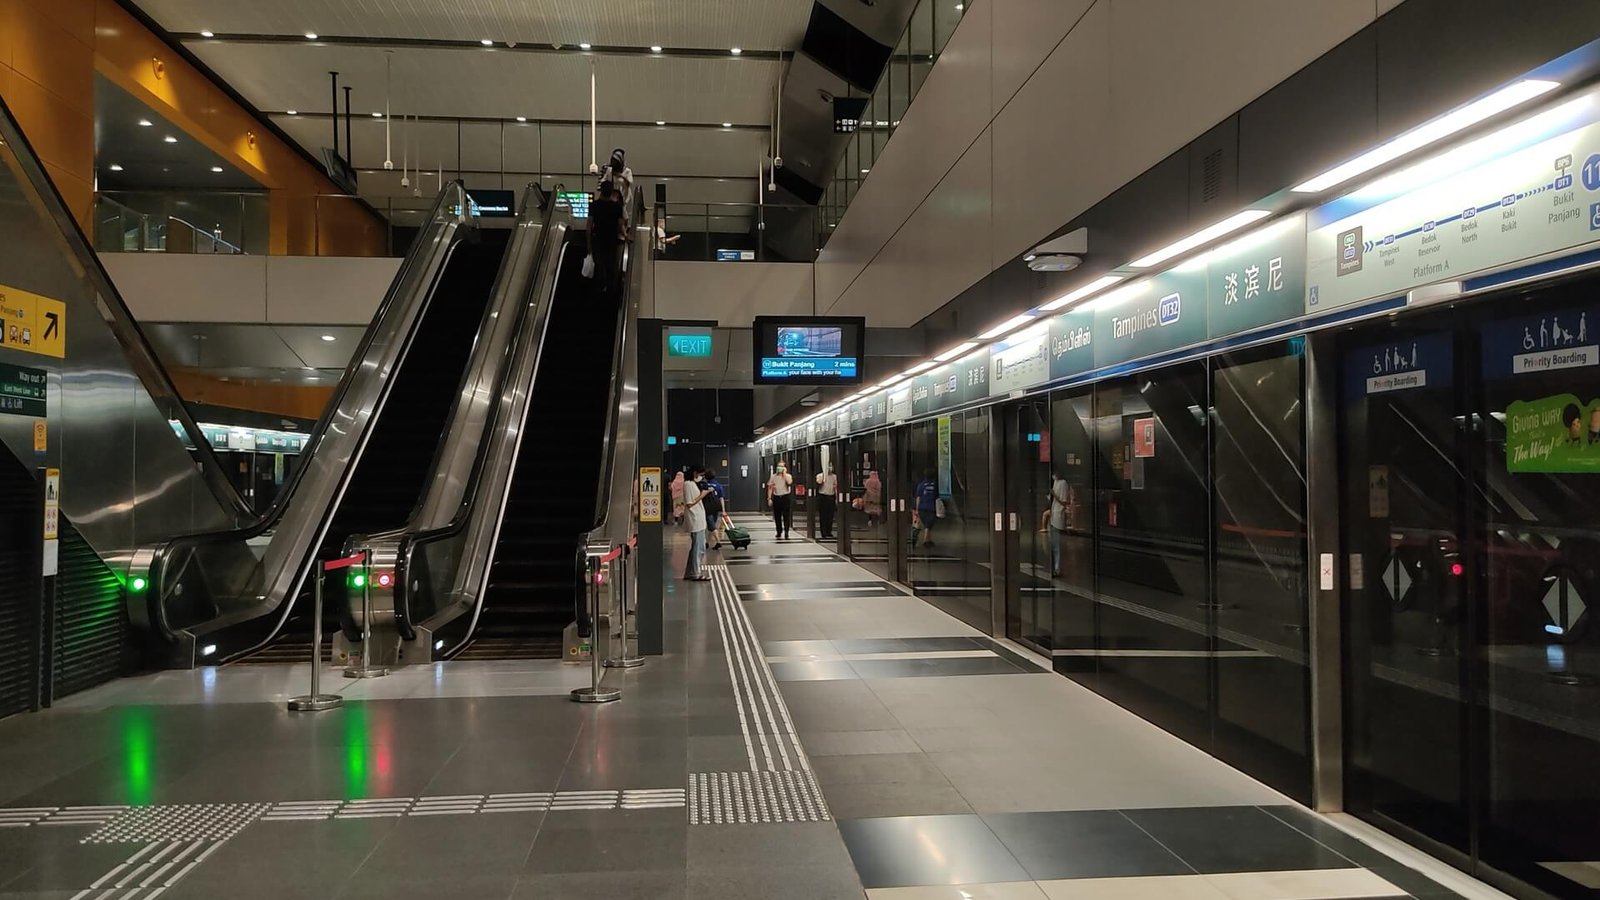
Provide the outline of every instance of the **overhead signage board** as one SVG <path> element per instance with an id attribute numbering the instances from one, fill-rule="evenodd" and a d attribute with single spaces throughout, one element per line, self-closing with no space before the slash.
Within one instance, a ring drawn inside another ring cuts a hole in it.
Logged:
<path id="1" fill-rule="evenodd" d="M 683 329 L 669 326 L 667 330 L 667 351 L 669 357 L 692 358 L 710 358 L 713 354 L 713 333 L 708 329 Z"/>
<path id="2" fill-rule="evenodd" d="M 516 214 L 516 193 L 510 190 L 469 188 L 467 192 L 470 211 L 472 215 L 487 218 L 514 218 Z"/>
<path id="3" fill-rule="evenodd" d="M 1052 319 L 1049 324 L 1050 334 L 1050 376 L 1052 380 L 1064 378 L 1094 369 L 1094 349 L 1093 345 L 1094 319 L 1092 311 L 1087 308 L 1079 308 Z"/>
<path id="4" fill-rule="evenodd" d="M 1313 213 L 1307 243 L 1307 312 L 1317 312 L 1399 295 L 1426 284 L 1458 280 L 1473 274 L 1600 240 L 1600 131 L 1597 92 L 1590 92 L 1514 125 L 1383 178 Z"/>
<path id="5" fill-rule="evenodd" d="M 834 134 L 854 134 L 859 128 L 868 103 L 868 98 L 834 97 L 833 104 Z"/>
<path id="6" fill-rule="evenodd" d="M 910 418 L 912 414 L 912 386 L 906 385 L 888 392 L 888 421 L 892 423 L 902 422 Z"/>
<path id="7" fill-rule="evenodd" d="M 1217 339 L 1247 332 L 1265 326 L 1298 318 L 1304 314 L 1306 219 L 1305 215 L 1296 215 L 1261 229 L 1244 238 L 1216 249 L 1203 257 L 1207 281 L 1206 309 L 1208 337 Z"/>
<path id="8" fill-rule="evenodd" d="M 556 192 L 556 209 L 568 209 L 573 219 L 587 219 L 589 215 L 589 209 L 591 198 L 587 192 Z"/>
<path id="9" fill-rule="evenodd" d="M 1094 316 L 1093 346 L 1096 366 L 1101 367 L 1133 360 L 1205 341 L 1207 334 L 1205 310 L 1206 282 L 1203 272 L 1168 272 L 1126 288 L 1118 289 L 1092 305 Z"/>
<path id="10" fill-rule="evenodd" d="M 1040 322 L 993 346 L 990 356 L 990 371 L 988 395 L 1001 396 L 1047 382 L 1050 376 L 1050 327 L 1048 322 Z"/>
<path id="11" fill-rule="evenodd" d="M 45 370 L 0 363 L 0 413 L 14 415 L 44 418 L 47 413 L 46 397 L 48 376 Z"/>
<path id="12" fill-rule="evenodd" d="M 67 320 L 65 302 L 0 283 L 0 347 L 59 358 L 65 358 Z"/>
<path id="13" fill-rule="evenodd" d="M 719 249 L 715 252 L 717 261 L 756 261 L 756 252 L 752 250 L 727 249 Z"/>
<path id="14" fill-rule="evenodd" d="M 865 349 L 865 319 L 861 317 L 781 317 L 764 316 L 753 319 L 752 338 L 754 384 L 759 385 L 839 385 L 860 383 L 862 377 L 861 362 Z"/>

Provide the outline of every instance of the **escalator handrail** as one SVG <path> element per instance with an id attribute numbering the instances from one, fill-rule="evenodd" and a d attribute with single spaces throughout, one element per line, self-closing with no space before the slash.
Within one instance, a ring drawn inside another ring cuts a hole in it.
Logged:
<path id="1" fill-rule="evenodd" d="M 396 306 L 406 301 L 420 302 L 434 290 L 455 242 L 456 228 L 471 221 L 464 186 L 460 181 L 452 181 L 439 193 L 421 230 L 352 356 L 352 363 L 346 369 L 302 451 L 301 460 L 312 458 L 326 439 L 335 415 L 342 409 L 377 336 Z M 289 502 L 295 497 L 311 466 L 301 464 L 295 470 L 268 510 L 253 523 L 236 529 L 193 533 L 172 538 L 155 548 L 155 560 L 150 569 L 149 621 L 162 638 L 172 641 L 177 635 L 165 612 L 167 564 L 181 548 L 255 539 L 280 524 Z M 317 533 L 323 532 L 335 509 L 341 488 L 334 491 L 335 497 L 320 513 Z M 379 385 L 380 396 L 366 427 L 367 438 L 388 390 L 388 378 Z M 419 312 L 401 343 L 400 362 L 422 317 Z M 354 458 L 340 476 L 345 484 L 356 463 Z M 286 603 L 274 633 L 287 618 L 290 604 Z M 296 564 L 296 584 L 306 566 Z M 291 588 L 286 595 L 287 600 L 296 592 Z"/>
<path id="2" fill-rule="evenodd" d="M 113 334 L 126 356 L 132 371 L 157 406 L 178 422 L 193 445 L 203 479 L 221 508 L 237 525 L 249 522 L 257 515 L 229 478 L 150 343 L 115 286 L 78 222 L 67 212 L 68 206 L 4 101 L 0 97 L 0 137 L 18 150 L 12 153 L 29 185 L 44 201 L 40 205 L 58 227 L 71 251 L 71 258 L 80 263 Z"/>
<path id="3" fill-rule="evenodd" d="M 553 217 L 558 211 L 552 202 L 540 249 L 538 270 L 529 282 L 527 298 L 521 313 L 526 323 L 517 329 L 520 336 L 512 362 L 507 366 L 497 396 L 502 398 L 485 429 L 485 434 L 502 434 L 514 425 L 507 417 L 514 415 L 512 381 L 523 368 L 531 365 L 532 377 L 523 392 L 523 404 L 515 426 L 507 477 L 514 473 L 530 406 L 533 380 L 538 375 L 555 298 L 561 289 L 565 255 L 568 248 L 566 225 L 553 222 Z M 415 557 L 424 546 L 458 536 L 470 525 L 488 512 L 480 507 L 490 499 L 483 497 L 493 445 L 486 441 L 477 457 L 462 504 L 450 521 L 438 527 L 413 531 L 404 538 L 397 558 L 406 577 L 398 578 L 395 599 L 397 618 L 404 617 L 402 628 L 414 631 L 416 621 L 411 614 L 410 573 L 415 571 Z M 498 536 L 498 526 L 493 529 L 487 543 L 491 556 Z M 503 518 L 505 498 L 502 494 L 495 519 Z M 468 630 L 469 635 L 476 625 L 476 610 L 473 623 Z M 486 579 L 489 565 L 485 562 L 483 570 Z"/>
<path id="4" fill-rule="evenodd" d="M 613 348 L 613 368 L 608 396 L 607 415 L 602 452 L 602 471 L 597 486 L 592 522 L 581 538 L 586 547 L 604 543 L 607 551 L 626 542 L 631 528 L 632 458 L 628 466 L 619 468 L 617 457 L 627 448 L 637 455 L 637 308 L 644 266 L 649 264 L 648 246 L 654 232 L 644 223 L 642 194 L 636 194 L 632 218 L 636 224 L 634 246 L 626 248 L 627 290 L 622 293 Z M 613 520 L 613 514 L 618 512 L 619 494 L 627 494 L 629 504 L 621 509 L 620 522 Z M 627 395 L 630 389 L 635 395 L 630 405 Z M 631 411 L 626 418 L 623 413 L 625 407 Z"/>

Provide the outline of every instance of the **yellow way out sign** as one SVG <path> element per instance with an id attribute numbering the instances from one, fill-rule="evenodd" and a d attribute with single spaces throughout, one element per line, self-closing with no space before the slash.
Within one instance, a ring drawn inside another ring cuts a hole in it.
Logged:
<path id="1" fill-rule="evenodd" d="M 0 347 L 56 357 L 64 359 L 66 340 L 66 306 L 64 302 L 5 285 L 0 283 Z"/>

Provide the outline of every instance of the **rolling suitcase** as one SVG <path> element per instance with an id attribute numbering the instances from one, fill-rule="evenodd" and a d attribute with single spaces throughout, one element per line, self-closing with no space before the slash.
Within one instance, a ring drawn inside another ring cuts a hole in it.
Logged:
<path id="1" fill-rule="evenodd" d="M 751 535 L 747 530 L 730 521 L 724 530 L 724 538 L 733 545 L 735 549 L 744 550 L 748 549 L 751 543 Z"/>

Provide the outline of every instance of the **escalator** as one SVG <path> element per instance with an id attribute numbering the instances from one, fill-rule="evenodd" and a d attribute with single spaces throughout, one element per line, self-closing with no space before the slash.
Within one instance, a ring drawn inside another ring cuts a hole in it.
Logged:
<path id="1" fill-rule="evenodd" d="M 373 429 L 366 452 L 360 458 L 320 544 L 319 558 L 326 559 L 341 555 L 349 538 L 402 527 L 415 509 L 434 469 L 433 465 L 495 287 L 511 230 L 479 230 L 454 246 L 413 339 L 414 349 L 391 379 L 391 401 Z M 300 603 L 275 639 L 245 661 L 265 663 L 302 661 L 309 656 L 312 628 L 310 604 Z M 324 633 L 329 641 L 340 623 L 338 609 L 331 604 L 324 612 Z"/>
<path id="2" fill-rule="evenodd" d="M 564 628 L 576 618 L 576 599 L 581 596 L 583 539 L 594 526 L 596 486 L 601 476 L 617 333 L 622 306 L 620 292 L 600 293 L 579 271 L 587 253 L 581 234 L 565 246 L 549 323 L 550 339 L 542 349 L 528 413 L 528 423 L 508 493 L 476 629 L 471 640 L 455 659 L 559 658 Z"/>
<path id="3" fill-rule="evenodd" d="M 144 597 L 129 600 L 130 617 L 151 635 L 146 651 L 172 666 L 231 662 L 270 646 L 280 652 L 304 652 L 313 559 L 336 553 L 351 536 L 370 530 L 403 526 L 428 481 L 471 356 L 486 351 L 475 338 L 496 316 L 485 309 L 500 292 L 495 289 L 508 234 L 480 228 L 460 182 L 445 186 L 356 351 L 323 417 L 308 439 L 302 462 L 267 514 L 249 527 L 184 535 L 138 551 L 128 575 L 151 586 Z M 541 203 L 534 211 L 548 217 Z"/>

